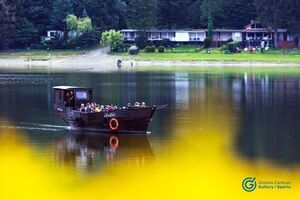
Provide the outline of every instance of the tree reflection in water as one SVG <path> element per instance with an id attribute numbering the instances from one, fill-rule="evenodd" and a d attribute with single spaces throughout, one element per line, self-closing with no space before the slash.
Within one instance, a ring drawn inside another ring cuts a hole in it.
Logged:
<path id="1" fill-rule="evenodd" d="M 300 127 L 300 79 L 293 77 L 277 77 L 265 75 L 245 75 L 237 80 L 233 86 L 234 98 L 239 100 L 234 102 L 240 106 L 240 114 L 241 118 L 240 128 L 236 140 L 236 145 L 238 152 L 252 160 L 263 159 L 289 166 L 300 163 L 300 137 L 299 133 Z"/>

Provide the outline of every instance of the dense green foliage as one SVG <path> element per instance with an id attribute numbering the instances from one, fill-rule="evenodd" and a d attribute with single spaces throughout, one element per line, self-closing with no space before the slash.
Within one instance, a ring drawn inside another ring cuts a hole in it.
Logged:
<path id="1" fill-rule="evenodd" d="M 46 36 L 47 30 L 59 30 L 64 32 L 65 37 L 63 41 L 66 45 L 62 45 L 62 48 L 66 47 L 68 43 L 66 36 L 71 27 L 66 22 L 66 17 L 71 14 L 79 19 L 91 19 L 88 23 L 81 21 L 76 25 L 80 28 L 86 29 L 85 25 L 92 24 L 92 30 L 88 33 L 84 33 L 78 38 L 77 42 L 81 41 L 80 45 L 75 43 L 73 47 L 90 44 L 94 41 L 99 41 L 100 33 L 106 30 L 129 28 L 140 29 L 141 31 L 152 28 L 166 29 L 203 28 L 224 28 L 241 29 L 253 19 L 259 19 L 265 26 L 276 30 L 278 28 L 287 28 L 298 37 L 300 36 L 300 0 L 281 0 L 277 1 L 263 0 L 13 0 L 0 0 L 0 49 L 15 48 L 25 48 L 32 44 L 41 44 L 41 36 Z M 82 37 L 88 37 L 92 36 L 92 39 Z"/>
<path id="2" fill-rule="evenodd" d="M 13 44 L 13 40 L 15 35 L 16 13 L 16 5 L 13 0 L 0 0 L 0 49 L 7 49 L 12 42 Z"/>
<path id="3" fill-rule="evenodd" d="M 101 34 L 101 43 L 104 45 L 110 45 L 111 51 L 116 52 L 120 52 L 123 44 L 123 40 L 124 40 L 122 35 L 119 31 L 113 30 L 109 30 L 111 31 L 106 31 Z"/>
<path id="4" fill-rule="evenodd" d="M 165 51 L 165 47 L 163 46 L 159 46 L 158 49 L 159 54 L 160 53 L 164 53 Z"/>
<path id="5" fill-rule="evenodd" d="M 145 48 L 145 52 L 148 53 L 154 53 L 155 51 L 155 46 L 146 46 Z"/>

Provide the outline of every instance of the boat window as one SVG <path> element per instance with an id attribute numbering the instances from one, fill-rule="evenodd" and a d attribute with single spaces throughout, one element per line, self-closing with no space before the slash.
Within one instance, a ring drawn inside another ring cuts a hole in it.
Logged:
<path id="1" fill-rule="evenodd" d="M 76 99 L 81 100 L 88 100 L 88 92 L 86 91 L 77 91 L 76 94 Z"/>
<path id="2" fill-rule="evenodd" d="M 55 91 L 55 96 L 56 100 L 62 100 L 62 93 L 59 91 Z"/>

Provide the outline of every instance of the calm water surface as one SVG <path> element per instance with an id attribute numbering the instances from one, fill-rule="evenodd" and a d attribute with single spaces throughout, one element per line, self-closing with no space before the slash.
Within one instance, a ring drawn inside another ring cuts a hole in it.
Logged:
<path id="1" fill-rule="evenodd" d="M 290 169 L 300 164 L 300 138 L 299 134 L 300 126 L 300 75 L 286 75 L 237 73 L 213 73 L 163 72 L 129 72 L 95 73 L 24 73 L 1 72 L 0 77 L 0 114 L 2 130 L 16 130 L 24 139 L 25 146 L 51 162 L 54 167 L 68 166 L 72 173 L 79 173 L 88 174 L 98 172 L 107 167 L 122 162 L 131 162 L 144 166 L 156 159 L 166 159 L 176 151 L 176 144 L 180 143 L 183 138 L 188 138 L 197 134 L 202 136 L 210 134 L 210 127 L 218 128 L 217 139 L 225 141 L 226 146 L 214 147 L 216 140 L 196 140 L 194 146 L 206 146 L 207 142 L 211 142 L 211 148 L 220 148 L 224 155 L 227 151 L 238 162 L 248 162 L 253 164 L 259 161 L 271 163 L 280 169 Z M 144 101 L 149 105 L 161 105 L 168 104 L 167 108 L 156 112 L 150 127 L 151 134 L 147 136 L 119 136 L 119 145 L 117 149 L 111 148 L 108 144 L 109 136 L 97 133 L 76 133 L 70 132 L 64 121 L 55 116 L 52 109 L 53 101 L 53 95 L 52 86 L 67 85 L 85 86 L 94 88 L 94 100 L 101 104 L 125 105 L 129 102 Z M 210 155 L 212 149 L 208 148 L 206 154 Z M 186 145 L 187 150 L 192 146 Z"/>

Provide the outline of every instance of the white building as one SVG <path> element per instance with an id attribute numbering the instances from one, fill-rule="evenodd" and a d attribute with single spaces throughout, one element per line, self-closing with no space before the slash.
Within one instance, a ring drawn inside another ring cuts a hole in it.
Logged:
<path id="1" fill-rule="evenodd" d="M 192 30 L 176 30 L 175 35 L 175 41 L 178 42 L 203 42 L 205 40 L 206 36 L 206 31 L 201 29 L 196 29 Z"/>
<path id="2" fill-rule="evenodd" d="M 213 46 L 220 46 L 230 39 L 239 42 L 243 42 L 244 45 L 251 46 L 259 46 L 262 40 L 267 41 L 270 43 L 274 43 L 274 33 L 275 31 L 268 28 L 263 27 L 261 23 L 252 19 L 252 22 L 243 29 L 239 30 L 235 29 L 213 29 Z M 147 31 L 147 36 L 149 41 L 160 41 L 164 39 L 169 39 L 169 40 L 178 44 L 198 44 L 203 43 L 208 34 L 208 29 L 180 29 L 178 30 L 151 30 Z M 287 29 L 278 29 L 278 48 L 291 48 L 296 47 L 295 37 L 288 33 Z M 125 29 L 121 31 L 124 37 L 126 42 L 134 42 L 139 35 L 139 31 L 134 29 Z"/>
<path id="3" fill-rule="evenodd" d="M 179 43 L 199 43 L 204 41 L 207 36 L 207 30 L 205 29 L 183 29 L 179 30 L 150 30 L 145 32 L 147 32 L 147 36 L 149 41 L 160 41 L 164 39 L 168 39 L 171 41 Z M 213 35 L 213 40 L 217 42 L 225 42 L 229 39 L 232 38 L 233 40 L 241 42 L 242 40 L 242 32 L 243 31 L 239 30 L 215 29 Z M 139 36 L 139 31 L 134 29 L 125 29 L 120 31 L 122 33 L 125 40 L 125 41 L 132 42 Z"/>
<path id="4" fill-rule="evenodd" d="M 64 32 L 59 30 L 49 30 L 48 29 L 47 34 L 46 40 L 50 40 L 55 38 L 56 36 L 61 37 L 65 36 L 64 35 Z"/>

